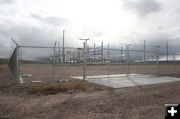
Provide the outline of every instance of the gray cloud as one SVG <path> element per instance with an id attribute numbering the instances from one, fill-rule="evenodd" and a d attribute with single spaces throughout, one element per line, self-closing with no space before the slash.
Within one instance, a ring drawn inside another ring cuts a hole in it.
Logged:
<path id="1" fill-rule="evenodd" d="M 33 14 L 32 12 L 31 17 L 40 21 L 41 22 L 53 25 L 57 26 L 55 25 L 61 25 L 70 24 L 71 22 L 71 21 L 65 18 L 52 16 L 44 17 L 43 17 L 39 15 Z"/>
<path id="2" fill-rule="evenodd" d="M 166 53 L 166 41 L 168 41 L 169 53 L 171 54 L 176 53 L 180 53 L 180 47 L 179 49 L 180 40 L 180 36 L 178 36 L 179 32 L 178 28 L 177 30 L 171 33 L 169 32 L 157 32 L 146 34 L 139 34 L 137 33 L 129 34 L 131 37 L 131 35 L 135 35 L 137 37 L 132 40 L 136 42 L 132 42 L 133 48 L 134 49 L 136 49 L 143 50 L 144 40 L 146 41 L 146 50 L 152 51 L 156 51 L 157 50 L 157 46 L 160 46 L 160 49 L 159 50 L 161 55 L 167 54 Z"/>
<path id="3" fill-rule="evenodd" d="M 14 0 L 0 0 L 0 16 L 6 16 L 11 15 L 12 17 L 13 13 L 14 15 L 16 11 L 15 7 L 16 1 Z"/>
<path id="4" fill-rule="evenodd" d="M 134 1 L 126 0 L 128 1 L 124 1 L 126 7 L 130 9 L 134 10 L 141 16 L 145 16 L 151 13 L 157 12 L 161 10 L 161 4 L 157 2 L 154 0 L 140 0 Z"/>
<path id="5" fill-rule="evenodd" d="M 36 8 L 32 4 L 28 4 L 25 2 L 21 4 L 15 0 L 0 0 L 0 56 L 7 57 L 7 51 L 9 42 L 11 37 L 14 37 L 20 44 L 29 45 L 53 46 L 55 40 L 62 41 L 62 32 L 58 30 L 57 25 L 64 29 L 64 26 L 71 24 L 70 20 L 60 16 L 40 16 L 41 12 L 39 12 L 41 9 Z M 180 43 L 180 36 L 179 24 L 179 18 L 180 18 L 178 14 L 180 10 L 179 5 L 179 0 L 168 1 L 166 0 L 163 4 L 163 10 L 162 8 L 162 4 L 155 0 L 124 0 L 124 5 L 126 10 L 130 10 L 138 14 L 141 18 L 146 17 L 148 19 L 136 19 L 140 20 L 138 25 L 141 27 L 142 24 L 143 28 L 139 30 L 139 33 L 132 34 L 129 32 L 136 32 L 136 29 L 132 31 L 130 30 L 125 37 L 120 33 L 113 39 L 109 38 L 106 42 L 113 43 L 113 41 L 118 42 L 113 44 L 119 46 L 123 41 L 123 44 L 128 43 L 132 41 L 132 44 L 136 44 L 142 46 L 143 44 L 143 40 L 146 40 L 147 45 L 152 47 L 146 47 L 150 49 L 148 50 L 156 48 L 153 46 L 161 45 L 162 53 L 165 52 L 165 41 L 169 39 L 169 47 L 174 48 L 178 48 Z M 65 33 L 65 38 L 66 40 L 65 45 L 72 46 L 77 46 L 78 38 L 76 41 L 76 34 L 78 37 L 78 33 L 82 30 L 82 34 L 89 34 L 98 39 L 102 36 L 102 40 L 106 40 L 106 35 L 109 35 L 102 29 L 96 30 L 94 27 L 92 28 L 87 27 L 82 29 L 79 31 L 75 29 L 72 34 L 68 34 L 68 27 Z M 158 13 L 150 18 L 150 20 L 147 16 L 152 14 L 158 12 Z M 42 7 L 42 14 L 44 10 L 46 12 L 46 7 Z M 171 51 L 175 52 L 180 52 L 180 49 Z M 169 10 L 171 13 L 167 14 Z M 23 7 L 20 5 L 26 5 Z M 163 15 L 159 14 L 163 12 Z M 121 42 L 120 39 L 124 39 Z M 142 49 L 143 47 L 138 47 Z M 73 28 L 69 30 L 73 30 Z M 174 31 L 172 30 L 177 29 Z M 51 4 L 51 2 L 48 3 Z M 26 15 L 23 14 L 26 13 Z"/>
<path id="6" fill-rule="evenodd" d="M 62 41 L 62 34 L 59 34 L 57 30 L 57 32 L 52 31 L 55 29 L 50 29 L 43 27 L 38 27 L 27 25 L 12 25 L 10 28 L 0 24 L 0 57 L 3 57 L 8 58 L 10 53 L 11 46 L 15 46 L 14 45 L 11 41 L 11 37 L 13 37 L 16 42 L 20 45 L 39 46 L 44 46 L 53 47 L 56 40 L 58 43 Z M 36 58 L 40 56 L 46 55 L 52 53 L 53 49 L 48 49 L 48 48 L 46 49 L 24 49 L 23 52 L 23 57 L 26 58 Z M 72 39 L 68 37 L 65 37 L 65 43 L 66 47 L 71 46 L 76 43 L 74 42 L 76 41 L 72 41 Z"/>
<path id="7" fill-rule="evenodd" d="M 19 41 L 20 44 L 25 45 L 47 45 L 45 46 L 51 45 L 49 41 L 55 42 L 54 41 L 56 40 L 55 35 L 56 34 L 52 34 L 49 29 L 43 29 L 42 31 L 42 28 L 30 26 L 22 25 L 19 25 L 15 26 L 8 30 L 10 31 L 12 36 L 16 38 L 15 39 Z"/>
<path id="8" fill-rule="evenodd" d="M 0 56 L 3 57 L 8 58 L 10 53 L 12 50 L 11 46 L 15 47 L 14 43 L 9 39 L 12 37 L 13 37 L 16 42 L 20 45 L 25 45 L 46 46 L 53 46 L 54 42 L 58 39 L 54 36 L 56 35 L 52 33 L 48 30 L 42 30 L 42 28 L 35 27 L 31 26 L 23 25 L 15 25 L 10 28 L 8 28 L 0 29 L 0 31 L 3 31 L 0 34 L 0 44 L 2 44 L 2 46 L 0 48 Z M 23 52 L 21 51 L 23 54 L 23 58 L 26 57 L 32 57 L 30 58 L 38 57 L 40 54 L 34 52 L 41 52 L 41 54 L 46 54 L 51 53 L 49 52 L 53 50 L 43 49 L 23 49 Z"/>
<path id="9" fill-rule="evenodd" d="M 13 0 L 0 0 L 0 5 L 5 4 L 12 4 L 16 2 Z"/>
<path id="10" fill-rule="evenodd" d="M 103 36 L 103 32 L 102 31 L 98 31 L 94 33 L 94 37 L 98 37 Z"/>

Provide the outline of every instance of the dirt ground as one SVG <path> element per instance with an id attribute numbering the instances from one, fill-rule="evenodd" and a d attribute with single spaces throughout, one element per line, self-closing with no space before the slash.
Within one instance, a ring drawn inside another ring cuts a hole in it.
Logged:
<path id="1" fill-rule="evenodd" d="M 59 82 L 51 84 L 34 84 L 30 83 L 20 84 L 17 81 L 13 80 L 7 67 L 7 65 L 0 65 L 0 119 L 162 119 L 165 115 L 164 110 L 165 112 L 164 104 L 169 103 L 180 103 L 180 82 L 168 83 L 152 85 L 135 87 L 116 89 L 112 89 L 81 81 L 75 81 L 72 79 L 68 79 L 68 82 Z M 73 70 L 72 68 L 68 68 L 68 70 L 63 69 L 63 71 L 68 73 L 69 69 Z M 34 73 L 39 68 L 35 68 Z M 176 69 L 176 73 L 180 70 Z M 95 72 L 90 70 L 89 70 L 89 72 Z M 37 73 L 43 73 L 42 71 Z M 69 74 L 64 73 L 65 75 Z"/>
<path id="2" fill-rule="evenodd" d="M 20 70 L 21 74 L 25 74 L 27 73 L 32 74 L 31 80 L 47 80 L 51 79 L 52 81 L 54 77 L 53 74 L 55 74 L 55 78 L 58 79 L 64 79 L 75 76 L 82 76 L 83 74 L 83 68 L 82 64 L 81 66 L 58 66 L 58 65 L 54 67 L 51 65 L 33 64 L 24 64 L 26 65 L 21 65 Z M 88 65 L 86 70 L 86 74 L 89 75 L 96 75 L 119 74 L 123 74 L 127 72 L 127 65 L 111 65 L 105 64 L 107 65 Z M 150 65 L 129 65 L 129 73 L 143 74 L 147 74 L 156 75 L 157 73 L 157 65 L 152 65 L 148 64 Z M 176 65 L 169 64 L 165 65 L 159 65 L 159 75 L 163 75 L 170 76 L 180 77 L 180 65 Z"/>

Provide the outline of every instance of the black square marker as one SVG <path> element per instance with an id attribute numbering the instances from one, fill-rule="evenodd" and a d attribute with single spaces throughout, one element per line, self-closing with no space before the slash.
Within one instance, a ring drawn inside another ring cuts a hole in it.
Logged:
<path id="1" fill-rule="evenodd" d="M 180 119 L 180 104 L 165 104 L 165 119 Z"/>

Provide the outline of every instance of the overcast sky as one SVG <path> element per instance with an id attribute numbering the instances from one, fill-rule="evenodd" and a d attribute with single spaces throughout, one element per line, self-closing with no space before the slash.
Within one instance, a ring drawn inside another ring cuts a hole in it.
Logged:
<path id="1" fill-rule="evenodd" d="M 53 46 L 54 41 L 58 41 L 62 43 L 62 32 L 65 28 L 65 45 L 74 47 L 75 46 L 82 47 L 82 41 L 79 41 L 79 38 L 90 38 L 89 44 L 91 45 L 95 42 L 100 44 L 100 41 L 104 41 L 105 44 L 109 43 L 116 47 L 122 44 L 126 43 L 130 43 L 134 44 L 143 43 L 143 40 L 146 40 L 148 44 L 156 45 L 159 44 L 165 47 L 165 40 L 169 40 L 169 45 L 172 47 L 178 47 L 180 44 L 180 0 L 0 0 L 0 57 L 8 57 L 8 53 L 10 48 L 11 43 L 10 38 L 13 37 L 19 44 L 32 45 L 40 45 Z"/>

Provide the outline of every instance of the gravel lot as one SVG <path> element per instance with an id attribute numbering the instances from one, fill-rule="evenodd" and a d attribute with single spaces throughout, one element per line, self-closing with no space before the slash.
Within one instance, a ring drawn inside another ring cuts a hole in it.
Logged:
<path id="1" fill-rule="evenodd" d="M 160 119 L 164 118 L 164 104 L 169 103 L 180 103 L 180 82 L 169 83 L 136 87 L 115 89 L 111 89 L 104 87 L 99 86 L 85 82 L 72 81 L 72 79 L 66 79 L 70 82 L 80 83 L 75 87 L 68 84 L 69 89 L 63 90 L 57 86 L 63 86 L 59 83 L 47 84 L 31 84 L 33 83 L 20 84 L 16 81 L 11 78 L 10 73 L 6 65 L 1 65 L 0 68 L 0 119 Z M 180 66 L 176 66 L 176 76 L 178 76 L 179 67 Z M 66 75 L 60 78 L 65 78 L 67 74 L 62 72 L 60 73 Z M 70 68 L 69 67 L 68 71 L 64 69 L 63 72 L 68 72 Z M 164 68 L 164 76 L 167 72 Z M 50 92 L 45 93 L 45 92 L 50 90 Z M 94 71 L 89 70 L 90 73 Z M 42 71 L 37 73 L 43 73 Z M 136 73 L 138 68 L 136 68 Z M 85 85 L 87 87 L 82 87 Z"/>

